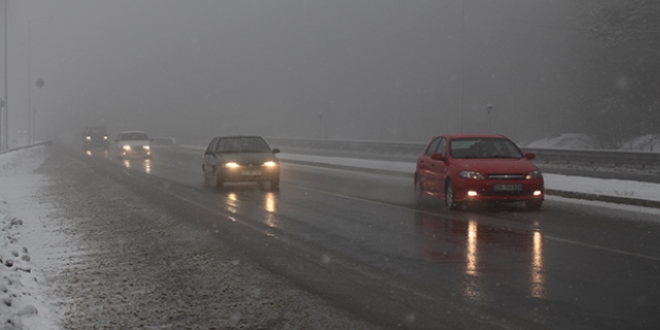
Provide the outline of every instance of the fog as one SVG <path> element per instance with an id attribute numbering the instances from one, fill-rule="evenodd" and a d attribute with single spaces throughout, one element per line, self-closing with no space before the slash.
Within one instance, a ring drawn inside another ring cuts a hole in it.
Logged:
<path id="1" fill-rule="evenodd" d="M 561 129 L 568 106 L 566 95 L 569 84 L 565 74 L 571 67 L 568 1 L 490 0 L 425 1 L 421 0 L 122 0 L 104 1 L 74 0 L 8 1 L 9 103 L 9 130 L 12 137 L 25 130 L 27 118 L 28 34 L 30 38 L 31 107 L 35 109 L 36 138 L 51 138 L 66 132 L 80 134 L 85 125 L 105 125 L 113 135 L 122 130 L 144 130 L 153 135 L 200 136 L 238 134 L 256 134 L 268 137 L 289 137 L 373 140 L 426 141 L 430 136 L 444 132 L 501 132 L 521 142 Z M 38 78 L 46 82 L 40 89 L 33 84 Z M 487 103 L 493 106 L 490 115 L 486 110 Z"/>

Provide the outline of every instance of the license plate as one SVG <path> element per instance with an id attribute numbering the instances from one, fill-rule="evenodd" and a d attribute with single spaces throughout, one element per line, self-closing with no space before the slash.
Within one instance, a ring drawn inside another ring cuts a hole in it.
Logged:
<path id="1" fill-rule="evenodd" d="M 256 176 L 261 175 L 261 171 L 243 171 L 241 174 L 244 176 Z"/>
<path id="2" fill-rule="evenodd" d="M 501 191 L 522 191 L 522 184 L 497 184 L 493 186 L 493 190 L 496 192 Z"/>

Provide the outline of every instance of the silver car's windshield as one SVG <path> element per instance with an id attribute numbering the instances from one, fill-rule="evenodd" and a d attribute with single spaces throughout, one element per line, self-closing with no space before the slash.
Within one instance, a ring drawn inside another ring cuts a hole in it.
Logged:
<path id="1" fill-rule="evenodd" d="M 120 140 L 124 141 L 133 140 L 143 141 L 148 140 L 148 137 L 146 133 L 139 133 L 135 132 L 137 133 L 125 133 L 121 134 L 120 139 Z"/>
<path id="2" fill-rule="evenodd" d="M 262 139 L 257 137 L 250 138 L 242 137 L 238 137 L 236 138 L 226 138 L 220 139 L 216 147 L 215 152 L 218 153 L 225 153 L 248 152 L 270 152 L 270 149 L 266 142 Z"/>

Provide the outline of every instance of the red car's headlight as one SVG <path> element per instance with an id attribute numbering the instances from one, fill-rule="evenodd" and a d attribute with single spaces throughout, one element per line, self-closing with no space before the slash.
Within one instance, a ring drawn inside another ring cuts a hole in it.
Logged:
<path id="1" fill-rule="evenodd" d="M 485 176 L 479 172 L 473 171 L 461 171 L 458 175 L 464 178 L 478 180 L 485 180 Z"/>
<path id="2" fill-rule="evenodd" d="M 524 178 L 527 180 L 542 178 L 542 174 L 541 174 L 540 170 L 535 170 L 531 172 Z"/>

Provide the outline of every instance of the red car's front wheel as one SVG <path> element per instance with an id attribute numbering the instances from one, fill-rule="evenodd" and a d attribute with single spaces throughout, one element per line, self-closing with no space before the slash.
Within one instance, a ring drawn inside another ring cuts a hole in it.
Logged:
<path id="1" fill-rule="evenodd" d="M 454 210 L 458 209 L 460 205 L 456 202 L 455 201 L 455 193 L 453 185 L 451 181 L 447 181 L 445 191 L 445 201 L 448 209 L 450 210 Z"/>
<path id="2" fill-rule="evenodd" d="M 415 200 L 419 205 L 423 200 L 423 192 L 421 183 L 417 177 L 415 177 L 414 194 Z"/>

